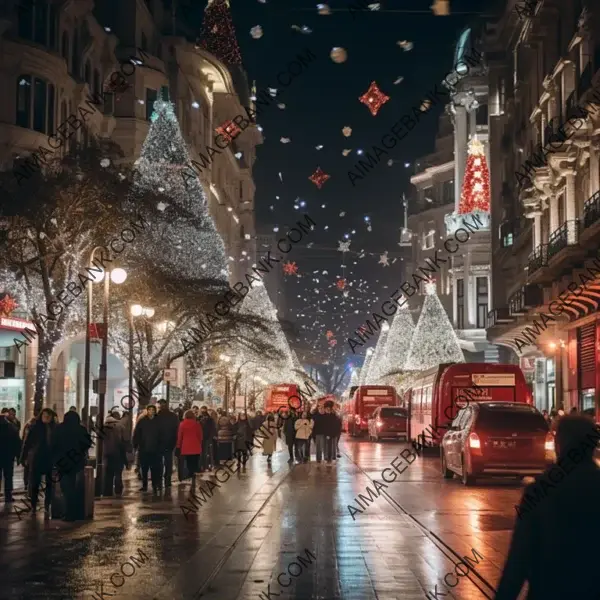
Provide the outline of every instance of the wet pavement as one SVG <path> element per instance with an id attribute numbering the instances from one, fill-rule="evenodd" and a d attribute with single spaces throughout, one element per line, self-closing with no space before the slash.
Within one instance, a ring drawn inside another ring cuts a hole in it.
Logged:
<path id="1" fill-rule="evenodd" d="M 170 496 L 155 497 L 138 492 L 139 482 L 130 472 L 123 499 L 97 500 L 94 521 L 71 523 L 44 519 L 43 513 L 17 515 L 5 509 L 0 516 L 0 599 L 23 600 L 36 599 L 79 600 L 111 598 L 160 600 L 205 598 L 222 600 L 277 599 L 417 600 L 438 597 L 465 599 L 492 598 L 508 546 L 521 486 L 492 480 L 466 489 L 459 480 L 443 481 L 437 458 L 418 458 L 410 465 L 399 453 L 408 447 L 397 443 L 373 443 L 344 439 L 340 445 L 344 456 L 331 466 L 314 462 L 289 467 L 286 452 L 277 452 L 271 469 L 261 454 L 251 458 L 244 472 L 240 471 L 221 483 L 205 474 L 202 480 L 216 482 L 209 490 L 203 482 L 205 500 L 189 499 L 190 483 L 174 483 Z M 465 555 L 471 559 L 466 577 L 455 577 L 455 566 Z M 400 473 L 393 482 L 391 473 Z"/>

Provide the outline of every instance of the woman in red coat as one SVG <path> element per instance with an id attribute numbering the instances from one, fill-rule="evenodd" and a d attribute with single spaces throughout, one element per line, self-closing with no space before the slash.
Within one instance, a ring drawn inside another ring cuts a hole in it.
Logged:
<path id="1" fill-rule="evenodd" d="M 194 487 L 196 475 L 199 469 L 199 460 L 202 450 L 203 433 L 201 424 L 196 420 L 195 413 L 191 410 L 186 411 L 184 420 L 179 425 L 177 441 L 177 453 L 184 458 L 187 469 L 192 476 L 192 487 Z"/>

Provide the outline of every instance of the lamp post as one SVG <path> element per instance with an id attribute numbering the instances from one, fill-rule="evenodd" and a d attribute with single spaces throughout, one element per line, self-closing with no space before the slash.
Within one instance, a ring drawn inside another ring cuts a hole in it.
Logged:
<path id="1" fill-rule="evenodd" d="M 104 280 L 103 309 L 103 326 L 102 337 L 101 360 L 99 368 L 99 376 L 98 389 L 99 397 L 98 418 L 102 424 L 104 417 L 106 392 L 107 388 L 107 364 L 108 342 L 109 308 L 110 286 L 110 279 L 116 284 L 122 284 L 127 279 L 127 274 L 125 270 L 121 268 L 117 268 L 107 273 L 103 271 L 101 276 L 96 278 L 96 282 Z M 96 496 L 102 495 L 103 470 L 103 436 L 98 436 L 96 463 Z"/>
<path id="2" fill-rule="evenodd" d="M 225 384 L 224 405 L 224 409 L 227 414 L 229 405 L 229 395 L 230 391 L 229 387 L 229 378 L 227 370 L 225 372 Z M 228 363 L 231 361 L 231 357 L 221 353 L 219 357 L 222 362 Z"/>
<path id="3" fill-rule="evenodd" d="M 155 313 L 154 308 L 144 307 L 138 304 L 130 305 L 129 316 L 129 355 L 128 360 L 129 364 L 128 368 L 129 374 L 128 384 L 129 388 L 128 392 L 130 400 L 131 428 L 133 428 L 133 406 L 131 406 L 133 399 L 133 377 L 134 335 L 134 317 L 143 316 L 150 319 Z"/>

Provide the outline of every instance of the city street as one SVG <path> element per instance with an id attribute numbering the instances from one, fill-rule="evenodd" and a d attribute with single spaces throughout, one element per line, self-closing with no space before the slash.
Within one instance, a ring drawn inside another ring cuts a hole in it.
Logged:
<path id="1" fill-rule="evenodd" d="M 5 510 L 0 521 L 1 600 L 51 599 L 57 600 L 118 597 L 131 599 L 212 598 L 222 600 L 271 598 L 415 600 L 439 596 L 461 599 L 491 598 L 505 558 L 520 490 L 514 482 L 488 481 L 466 489 L 458 479 L 443 481 L 437 458 L 417 458 L 384 492 L 353 518 L 347 508 L 367 489 L 393 461 L 402 471 L 406 465 L 396 457 L 407 446 L 396 442 L 372 443 L 344 438 L 339 446 L 343 456 L 334 466 L 313 462 L 289 468 L 286 451 L 276 452 L 271 470 L 262 454 L 251 458 L 246 469 L 225 481 L 187 521 L 180 507 L 188 505 L 190 483 L 174 484 L 171 498 L 155 499 L 147 493 L 140 502 L 139 483 L 130 471 L 123 500 L 98 500 L 93 522 L 44 521 L 43 513 L 17 516 Z M 465 555 L 472 559 L 466 576 L 446 579 L 454 588 L 444 585 L 444 578 Z"/>

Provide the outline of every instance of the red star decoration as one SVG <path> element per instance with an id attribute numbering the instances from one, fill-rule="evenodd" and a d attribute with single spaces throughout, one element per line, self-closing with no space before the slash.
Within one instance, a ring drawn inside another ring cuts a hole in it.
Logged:
<path id="1" fill-rule="evenodd" d="M 346 280 L 342 278 L 343 279 L 339 279 L 336 283 L 336 287 L 340 290 L 342 290 L 345 288 L 346 284 Z"/>
<path id="2" fill-rule="evenodd" d="M 322 186 L 331 176 L 322 171 L 319 166 L 316 170 L 309 178 L 320 190 Z"/>
<path id="3" fill-rule="evenodd" d="M 293 275 L 297 273 L 298 271 L 298 267 L 295 262 L 287 262 L 283 264 L 283 270 L 286 275 Z"/>
<path id="4" fill-rule="evenodd" d="M 0 300 L 0 315 L 8 317 L 18 306 L 14 299 L 7 294 Z"/>
<path id="5" fill-rule="evenodd" d="M 376 116 L 381 106 L 391 99 L 379 89 L 375 81 L 373 81 L 366 93 L 359 97 L 360 102 L 364 103 L 369 109 L 374 117 Z"/>

